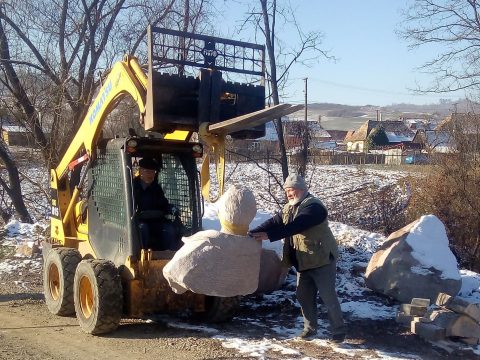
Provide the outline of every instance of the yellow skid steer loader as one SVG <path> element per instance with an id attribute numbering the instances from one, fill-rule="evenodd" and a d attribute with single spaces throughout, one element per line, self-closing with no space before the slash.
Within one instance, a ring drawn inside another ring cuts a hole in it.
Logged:
<path id="1" fill-rule="evenodd" d="M 222 194 L 224 167 L 224 141 L 227 134 L 237 138 L 256 138 L 264 135 L 266 122 L 299 109 L 287 104 L 265 109 L 264 64 L 264 46 L 173 30 L 148 27 L 148 73 L 144 72 L 135 57 L 127 56 L 112 67 L 73 140 L 56 168 L 51 170 L 51 238 L 43 245 L 44 267 L 43 279 L 46 304 L 53 314 L 67 316 L 75 314 L 82 329 L 87 333 L 100 334 L 115 330 L 122 318 L 142 318 L 152 314 L 186 311 L 210 321 L 225 321 L 233 316 L 239 299 L 214 297 L 187 292 L 181 295 L 173 293 L 162 273 L 162 269 L 175 253 L 175 249 L 165 250 L 161 245 L 164 238 L 155 238 L 146 243 L 142 241 L 139 226 L 144 217 L 154 222 L 166 219 L 174 226 L 176 241 L 201 230 L 203 198 L 209 198 L 209 156 L 204 156 L 204 144 L 216 154 L 218 182 Z M 169 203 L 178 210 L 172 213 L 138 211 L 138 198 L 133 186 L 139 161 L 144 158 L 155 159 L 158 166 L 155 180 L 161 186 Z M 102 129 L 107 116 L 124 96 L 130 96 L 138 106 L 140 121 L 149 136 L 142 137 L 133 134 L 125 138 L 103 139 Z M 222 77 L 222 71 L 259 77 L 259 85 L 225 81 Z M 185 76 L 185 67 L 201 68 L 197 77 Z M 160 73 L 159 67 L 172 64 L 179 71 Z M 200 181 L 196 163 L 201 156 L 205 158 Z M 199 134 L 201 142 L 192 141 L 194 132 Z"/>

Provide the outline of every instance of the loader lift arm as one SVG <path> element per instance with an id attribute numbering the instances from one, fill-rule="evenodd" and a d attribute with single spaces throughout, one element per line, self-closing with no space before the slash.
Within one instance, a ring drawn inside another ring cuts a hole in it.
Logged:
<path id="1" fill-rule="evenodd" d="M 79 151 L 83 148 L 90 157 L 103 127 L 104 122 L 108 114 L 115 108 L 117 103 L 126 95 L 129 94 L 137 104 L 141 117 L 145 116 L 146 104 L 147 78 L 141 68 L 136 58 L 126 55 L 123 61 L 118 62 L 114 65 L 99 92 L 95 100 L 89 109 L 86 116 L 71 143 L 68 149 L 54 171 L 58 174 L 59 179 L 63 178 L 68 170 L 68 166 L 78 155 Z"/>
<path id="2" fill-rule="evenodd" d="M 136 58 L 126 55 L 123 60 L 116 63 L 108 74 L 95 99 L 66 152 L 58 164 L 56 168 L 52 169 L 50 178 L 52 203 L 51 213 L 52 217 L 52 238 L 67 239 L 75 235 L 73 216 L 73 210 L 78 200 L 85 177 L 85 172 L 72 192 L 67 179 L 68 170 L 72 170 L 75 164 L 81 162 L 75 160 L 80 154 L 84 160 L 88 160 L 87 169 L 91 163 L 95 147 L 98 141 L 106 118 L 124 96 L 130 95 L 137 104 L 142 122 L 145 114 L 146 104 L 147 79 Z"/>

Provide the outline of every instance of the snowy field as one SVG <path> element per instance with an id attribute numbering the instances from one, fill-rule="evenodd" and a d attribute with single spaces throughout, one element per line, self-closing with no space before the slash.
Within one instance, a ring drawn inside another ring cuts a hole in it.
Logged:
<path id="1" fill-rule="evenodd" d="M 342 309 L 345 313 L 347 322 L 360 319 L 377 320 L 393 319 L 398 309 L 398 305 L 390 305 L 381 297 L 376 296 L 372 291 L 366 288 L 362 274 L 352 270 L 355 265 L 365 267 L 378 246 L 386 240 L 385 235 L 366 231 L 337 222 L 330 222 L 331 227 L 339 243 L 340 255 L 338 266 L 337 287 Z M 245 299 L 244 306 L 263 308 L 289 300 L 299 312 L 296 320 L 287 326 L 279 320 L 266 318 L 267 323 L 251 317 L 238 319 L 250 327 L 264 327 L 265 334 L 270 334 L 261 340 L 244 335 L 224 333 L 213 327 L 196 326 L 184 323 L 171 321 L 169 325 L 175 327 L 193 329 L 222 341 L 224 347 L 237 349 L 240 354 L 264 360 L 266 352 L 277 352 L 288 358 L 289 354 L 295 359 L 298 352 L 288 341 L 301 331 L 303 324 L 299 306 L 295 299 L 295 275 L 291 273 L 282 289 L 259 299 Z M 408 191 L 399 185 L 406 174 L 399 171 L 363 169 L 345 166 L 319 166 L 310 170 L 306 177 L 312 193 L 322 199 L 329 208 L 342 199 L 343 195 L 372 184 L 378 188 L 389 186 L 398 186 L 400 193 L 406 196 Z M 279 209 L 273 197 L 282 198 L 281 187 L 273 191 L 273 196 L 268 193 L 270 179 L 254 165 L 240 165 L 235 168 L 230 165 L 227 170 L 227 187 L 231 184 L 237 184 L 249 187 L 256 195 L 258 212 L 250 227 L 256 226 Z M 4 228 L 4 236 L 0 240 L 1 246 L 12 246 L 38 239 L 42 230 L 46 228 L 48 221 L 44 218 L 39 218 L 40 211 L 36 211 L 38 221 L 35 225 L 23 224 L 15 220 L 10 221 Z M 362 354 L 366 351 L 365 347 L 347 342 L 341 345 L 334 345 L 328 341 L 328 333 L 325 321 L 320 321 L 319 338 L 310 342 L 316 345 L 331 348 L 335 351 L 355 357 L 365 358 Z M 18 257 L 0 260 L 0 280 L 2 273 L 39 272 L 41 268 L 41 258 L 29 259 Z M 480 302 L 480 274 L 462 270 L 462 288 L 459 295 L 469 301 Z M 206 204 L 203 224 L 205 229 L 220 229 L 215 204 Z M 397 352 L 390 353 L 380 349 L 368 349 L 376 354 L 369 359 L 422 359 L 414 354 Z M 281 242 L 271 243 L 264 241 L 264 246 L 280 251 Z M 480 356 L 480 346 L 465 347 Z M 29 283 L 19 284 L 28 289 Z M 45 206 L 38 201 L 39 210 Z"/>
<path id="2" fill-rule="evenodd" d="M 370 187 L 378 189 L 388 186 L 396 185 L 408 175 L 404 172 L 388 169 L 380 170 L 367 167 L 332 165 L 321 165 L 317 166 L 308 166 L 305 178 L 311 193 L 318 197 L 326 204 L 330 211 L 335 211 L 335 205 L 348 195 Z M 281 170 L 279 166 L 268 167 L 262 163 L 263 169 L 253 164 L 241 164 L 237 166 L 228 163 L 226 171 L 226 183 L 246 186 L 254 192 L 257 200 L 257 208 L 270 212 L 277 211 L 278 205 L 274 198 L 283 200 L 284 194 L 280 184 L 276 183 L 273 177 L 266 176 L 265 169 L 274 174 L 277 179 L 281 179 Z"/>

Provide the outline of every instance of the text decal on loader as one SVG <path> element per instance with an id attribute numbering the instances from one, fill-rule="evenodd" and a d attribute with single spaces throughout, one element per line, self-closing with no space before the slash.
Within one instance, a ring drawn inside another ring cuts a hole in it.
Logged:
<path id="1" fill-rule="evenodd" d="M 91 125 L 94 121 L 97 115 L 102 108 L 107 97 L 112 90 L 113 86 L 112 87 L 112 82 L 113 81 L 109 80 L 105 87 L 105 88 L 98 101 L 96 104 L 94 109 L 89 118 L 89 122 Z"/>
<path id="2" fill-rule="evenodd" d="M 58 205 L 58 200 L 57 191 L 53 189 L 51 191 L 51 217 L 53 217 L 57 219 L 61 219 L 60 215 L 60 211 Z"/>

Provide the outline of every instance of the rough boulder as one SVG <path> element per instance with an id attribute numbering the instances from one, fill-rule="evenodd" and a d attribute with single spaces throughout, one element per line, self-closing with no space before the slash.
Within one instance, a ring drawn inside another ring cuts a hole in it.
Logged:
<path id="1" fill-rule="evenodd" d="M 196 293 L 213 296 L 228 297 L 251 294 L 257 289 L 259 276 L 261 245 L 258 241 L 248 237 L 227 234 L 214 230 L 205 230 L 188 237 L 183 238 L 184 246 L 176 253 L 174 257 L 163 269 L 163 273 L 174 292 L 179 293 L 189 290 Z"/>
<path id="2" fill-rule="evenodd" d="M 182 293 L 188 290 L 200 294 L 223 297 L 228 297 L 251 294 L 257 290 L 258 286 L 260 267 L 261 243 L 246 235 L 249 225 L 256 213 L 256 203 L 253 195 L 250 190 L 232 185 L 219 201 L 219 217 L 221 224 L 221 231 L 211 230 L 200 231 L 189 237 L 182 238 L 184 245 L 175 254 L 163 269 L 163 274 L 174 292 Z"/>
<path id="3" fill-rule="evenodd" d="M 259 278 L 258 287 L 256 291 L 257 294 L 268 294 L 278 289 L 282 286 L 285 281 L 289 269 L 283 265 L 281 260 L 277 254 L 276 251 L 268 249 L 262 249 L 261 255 L 260 268 L 260 274 Z"/>
<path id="4" fill-rule="evenodd" d="M 374 254 L 369 263 L 365 274 L 367 286 L 373 290 L 391 297 L 401 302 L 410 302 L 412 298 L 429 298 L 432 302 L 436 300 L 438 293 L 442 292 L 453 296 L 457 295 L 461 287 L 461 279 L 456 258 L 449 248 L 447 235 L 443 223 L 433 215 L 426 215 L 390 235 Z"/>

